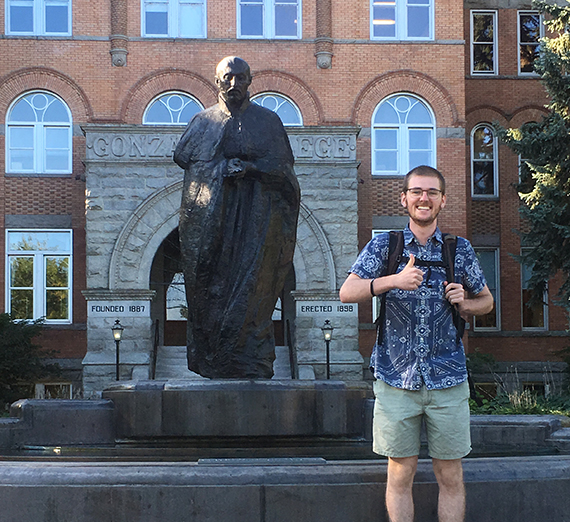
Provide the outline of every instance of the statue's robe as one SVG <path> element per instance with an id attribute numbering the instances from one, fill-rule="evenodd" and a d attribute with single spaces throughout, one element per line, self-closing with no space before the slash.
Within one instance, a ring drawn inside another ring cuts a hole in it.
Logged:
<path id="1" fill-rule="evenodd" d="M 185 171 L 179 231 L 188 308 L 187 346 L 189 370 L 210 378 L 272 378 L 275 349 L 272 316 L 276 302 L 282 291 L 286 277 L 292 265 L 300 200 L 299 185 L 293 170 L 293 156 L 289 141 L 280 119 L 275 113 L 245 100 L 240 109 L 231 113 L 222 102 L 195 115 L 188 125 L 175 151 L 174 159 Z M 227 176 L 228 160 L 238 158 L 253 165 L 243 178 Z"/>

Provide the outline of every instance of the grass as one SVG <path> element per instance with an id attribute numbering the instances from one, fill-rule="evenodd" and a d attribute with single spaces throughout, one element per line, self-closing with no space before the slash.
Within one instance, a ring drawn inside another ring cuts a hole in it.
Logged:
<path id="1" fill-rule="evenodd" d="M 470 400 L 470 408 L 472 414 L 489 414 L 502 415 L 517 414 L 540 415 L 560 415 L 570 417 L 570 392 L 545 397 L 529 390 L 525 390 L 521 392 L 501 393 L 492 399 L 481 399 L 481 405 L 477 405 L 474 400 Z"/>

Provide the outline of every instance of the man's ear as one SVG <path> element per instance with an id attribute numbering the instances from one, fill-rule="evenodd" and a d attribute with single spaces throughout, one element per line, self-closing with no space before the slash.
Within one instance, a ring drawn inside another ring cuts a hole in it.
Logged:
<path id="1" fill-rule="evenodd" d="M 401 204 L 405 209 L 407 206 L 406 195 L 403 191 L 401 194 Z"/>

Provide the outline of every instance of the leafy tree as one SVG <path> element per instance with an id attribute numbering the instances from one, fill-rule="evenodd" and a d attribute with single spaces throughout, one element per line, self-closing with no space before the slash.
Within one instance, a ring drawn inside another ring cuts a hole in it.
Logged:
<path id="1" fill-rule="evenodd" d="M 3 312 L 0 316 L 0 404 L 10 403 L 26 396 L 22 390 L 25 386 L 50 375 L 56 375 L 59 371 L 59 366 L 52 364 L 46 365 L 42 359 L 52 356 L 53 352 L 48 351 L 33 343 L 33 339 L 40 335 L 44 320 L 28 321 L 14 321 L 9 314 Z"/>
<path id="2" fill-rule="evenodd" d="M 539 1 L 534 3 L 535 8 L 547 16 L 546 25 L 553 36 L 541 39 L 539 56 L 535 63 L 535 70 L 540 76 L 549 100 L 547 106 L 549 113 L 539 122 L 526 123 L 518 129 L 498 129 L 500 138 L 521 158 L 521 182 L 519 186 L 519 193 L 522 200 L 521 212 L 525 222 L 522 234 L 523 246 L 531 247 L 521 255 L 521 261 L 531 269 L 529 288 L 533 290 L 534 299 L 541 299 L 548 280 L 560 271 L 563 276 L 563 283 L 559 292 L 560 304 L 570 311 L 570 198 L 570 74 L 570 34 L 566 31 L 570 25 L 570 5 L 560 6 Z"/>

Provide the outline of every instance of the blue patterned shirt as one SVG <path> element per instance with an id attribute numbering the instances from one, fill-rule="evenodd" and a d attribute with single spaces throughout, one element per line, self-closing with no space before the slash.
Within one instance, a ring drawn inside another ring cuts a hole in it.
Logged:
<path id="1" fill-rule="evenodd" d="M 376 378 L 384 381 L 391 386 L 411 390 L 419 390 L 425 383 L 426 389 L 443 389 L 463 383 L 467 378 L 463 343 L 457 337 L 450 304 L 444 296 L 445 267 L 432 267 L 428 278 L 428 267 L 419 267 L 424 273 L 424 279 L 418 290 L 410 291 L 396 289 L 388 292 L 386 302 L 386 318 L 382 343 L 374 346 L 370 364 Z M 466 239 L 458 237 L 455 259 L 455 282 L 462 283 L 465 289 L 474 294 L 480 293 L 486 284 L 484 275 L 471 244 Z M 350 271 L 365 280 L 382 276 L 386 272 L 389 244 L 389 233 L 381 233 L 372 239 L 362 251 Z M 408 258 L 411 252 L 418 260 L 433 261 L 442 261 L 443 238 L 439 228 L 423 247 L 407 226 L 404 232 L 404 245 L 403 258 Z M 402 260 L 397 272 L 404 270 L 406 262 Z"/>

